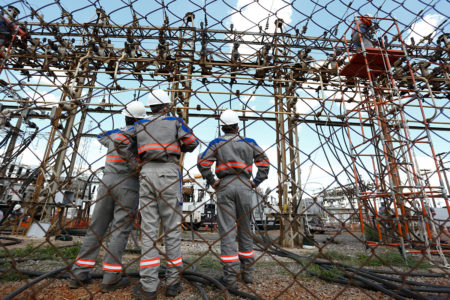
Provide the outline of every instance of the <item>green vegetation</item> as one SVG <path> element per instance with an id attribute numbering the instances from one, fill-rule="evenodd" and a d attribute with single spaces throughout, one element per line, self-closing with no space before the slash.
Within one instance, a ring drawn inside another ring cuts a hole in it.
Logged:
<path id="1" fill-rule="evenodd" d="M 411 268 L 424 269 L 432 267 L 433 266 L 425 261 L 425 257 L 415 257 L 408 254 L 406 263 L 403 257 L 398 250 L 388 250 L 390 251 L 380 252 L 372 255 L 368 255 L 361 253 L 357 254 L 356 258 L 359 265 L 372 266 L 388 266 L 407 267 Z"/>
<path id="2" fill-rule="evenodd" d="M 308 271 L 309 271 L 319 276 L 330 278 L 338 278 L 342 276 L 343 274 L 336 266 L 332 266 L 332 268 L 328 270 L 323 268 L 318 265 L 314 264 L 310 264 L 312 265 L 308 266 Z"/>
<path id="3" fill-rule="evenodd" d="M 79 251 L 81 246 L 80 244 L 76 244 L 73 246 L 67 247 L 55 248 L 50 245 L 40 246 L 36 246 L 31 244 L 24 247 L 17 248 L 13 249 L 8 249 L 8 252 L 2 248 L 0 251 L 0 255 L 6 262 L 1 266 L 6 269 L 11 268 L 9 257 L 12 257 L 17 260 L 24 259 L 33 259 L 37 258 L 42 259 L 52 259 L 59 260 L 63 259 L 71 260 L 75 259 Z M 0 274 L 0 282 L 18 281 L 28 277 L 28 276 L 19 274 L 13 269 L 8 271 Z"/>
<path id="4" fill-rule="evenodd" d="M 379 242 L 379 238 L 378 231 L 371 227 L 367 224 L 366 223 L 364 228 L 365 230 L 365 239 L 368 241 L 372 241 Z"/>
<path id="5" fill-rule="evenodd" d="M 343 261 L 349 261 L 353 259 L 353 257 L 342 253 L 338 251 L 334 250 L 326 250 L 321 253 L 321 257 L 325 258 L 332 261 L 334 260 Z"/>
<path id="6" fill-rule="evenodd" d="M 305 259 L 306 260 L 302 260 L 304 265 L 308 265 L 306 269 L 300 272 L 303 267 L 298 264 L 294 264 L 290 262 L 256 262 L 256 268 L 262 268 L 256 271 L 259 272 L 269 272 L 271 271 L 277 274 L 285 276 L 292 277 L 296 274 L 296 278 L 310 278 L 314 276 L 307 272 L 311 272 L 316 275 L 331 278 L 339 278 L 343 273 L 333 266 L 332 269 L 328 270 L 320 267 L 314 263 L 309 265 L 308 266 L 309 261 Z M 271 275 L 267 274 L 269 276 Z"/>
<path id="7" fill-rule="evenodd" d="M 75 259 L 80 249 L 81 244 L 75 244 L 74 246 L 68 247 L 55 248 L 51 245 L 47 245 L 38 247 L 34 245 L 30 244 L 25 247 L 17 248 L 9 250 L 9 255 L 4 249 L 0 250 L 0 256 L 5 257 L 13 256 L 15 259 L 26 258 L 33 258 L 54 259 L 58 258 Z"/>
<path id="8" fill-rule="evenodd" d="M 212 255 L 208 254 L 209 255 L 203 256 L 198 262 L 197 260 L 196 264 L 203 268 L 215 270 L 221 270 L 222 268 L 222 266 L 218 258 Z"/>
<path id="9" fill-rule="evenodd" d="M 12 269 L 4 273 L 0 273 L 0 282 L 6 282 L 19 281 L 23 279 L 28 278 L 28 276 L 24 275 L 22 275 L 22 276 L 13 269 Z M 10 267 L 10 265 L 6 265 L 5 267 Z"/>
<path id="10" fill-rule="evenodd" d="M 364 253 L 356 253 L 355 256 L 346 255 L 334 250 L 329 251 L 324 251 L 321 255 L 322 258 L 333 261 L 338 261 L 353 266 L 367 266 L 371 267 L 380 266 L 392 266 L 414 268 L 423 269 L 433 267 L 425 261 L 423 257 L 416 257 L 409 255 L 407 257 L 407 261 L 406 263 L 403 257 L 398 250 L 377 251 L 377 252 L 368 255 Z"/>

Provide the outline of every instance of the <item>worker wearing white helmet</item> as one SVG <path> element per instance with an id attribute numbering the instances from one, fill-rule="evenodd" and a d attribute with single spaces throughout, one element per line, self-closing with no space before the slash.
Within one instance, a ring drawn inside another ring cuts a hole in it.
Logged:
<path id="1" fill-rule="evenodd" d="M 253 240 L 251 233 L 252 197 L 252 190 L 268 177 L 270 164 L 267 157 L 254 139 L 239 136 L 239 118 L 235 111 L 225 110 L 220 117 L 220 122 L 224 135 L 210 142 L 205 151 L 199 155 L 197 165 L 203 177 L 217 191 L 218 205 L 217 219 L 221 241 L 221 262 L 223 266 L 224 277 L 218 279 L 228 288 L 236 288 L 237 274 L 241 274 L 243 281 L 248 284 L 253 283 L 253 268 L 254 261 Z M 258 169 L 256 176 L 252 179 L 253 163 Z M 215 170 L 218 181 L 210 169 L 215 162 Z M 236 228 L 237 226 L 238 247 L 236 247 L 235 238 Z"/>
<path id="2" fill-rule="evenodd" d="M 21 205 L 19 204 L 15 204 L 14 209 L 13 207 L 13 211 L 19 211 L 21 209 Z"/>
<path id="3" fill-rule="evenodd" d="M 166 272 L 166 280 L 167 284 L 166 295 L 172 297 L 178 295 L 182 289 L 180 276 L 183 265 L 181 250 L 181 232 L 182 212 L 181 175 L 179 169 L 180 153 L 193 151 L 199 143 L 192 130 L 187 127 L 183 120 L 169 115 L 170 109 L 170 99 L 168 94 L 160 89 L 150 92 L 148 103 L 152 112 L 151 116 L 134 124 L 134 128 L 126 133 L 127 141 L 134 145 L 131 154 L 136 150 L 142 163 L 140 182 L 140 205 L 142 237 L 142 256 L 140 262 L 140 285 L 134 287 L 133 294 L 137 299 L 152 299 L 156 297 L 156 293 L 159 282 L 158 273 L 160 265 L 160 253 L 157 248 L 159 221 L 161 221 L 164 229 Z M 120 141 L 116 145 L 125 152 L 128 144 Z"/>
<path id="4" fill-rule="evenodd" d="M 91 223 L 71 273 L 73 277 L 69 283 L 69 288 L 77 288 L 90 281 L 89 272 L 94 268 L 98 254 L 102 244 L 109 236 L 109 242 L 106 248 L 106 252 L 103 262 L 104 275 L 101 287 L 102 291 L 110 291 L 127 286 L 130 282 L 128 278 L 120 276 L 124 270 L 121 262 L 123 252 L 126 246 L 134 221 L 137 209 L 139 198 L 138 162 L 136 156 L 130 157 L 118 151 L 114 142 L 119 141 L 131 145 L 124 133 L 131 129 L 134 123 L 146 117 L 145 105 L 138 101 L 132 101 L 126 105 L 122 112 L 126 124 L 125 128 L 108 131 L 98 136 L 99 142 L 108 148 L 103 177 L 100 182 L 96 203 Z M 106 235 L 107 229 L 111 226 L 111 235 Z"/>
<path id="5" fill-rule="evenodd" d="M 163 90 L 155 90 L 151 92 L 150 92 L 148 96 L 148 105 L 152 108 L 152 112 L 154 110 L 154 106 L 164 106 L 170 104 L 170 98 L 168 94 L 168 93 Z"/>
<path id="6" fill-rule="evenodd" d="M 353 30 L 351 38 L 352 38 L 353 45 L 356 49 L 358 51 L 362 49 L 362 44 L 364 47 L 364 49 L 369 48 L 373 48 L 374 46 L 371 35 L 372 23 L 373 18 L 371 14 L 366 14 L 358 18 L 357 24 Z"/>
<path id="7" fill-rule="evenodd" d="M 146 117 L 146 112 L 145 107 L 141 102 L 137 101 L 130 101 L 132 102 L 128 103 L 122 111 L 121 114 L 125 116 L 126 117 L 130 118 L 127 125 L 132 125 L 135 121 L 136 120 L 142 119 Z"/>
<path id="8" fill-rule="evenodd" d="M 230 109 L 227 109 L 222 113 L 220 117 L 220 121 L 221 125 L 228 125 L 232 126 L 233 125 L 237 125 L 239 122 L 239 118 L 237 114 L 237 113 Z"/>

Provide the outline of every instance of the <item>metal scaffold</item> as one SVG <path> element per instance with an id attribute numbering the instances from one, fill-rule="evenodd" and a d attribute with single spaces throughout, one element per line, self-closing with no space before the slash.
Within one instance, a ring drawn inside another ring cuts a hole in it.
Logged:
<path id="1" fill-rule="evenodd" d="M 225 0 L 54 0 L 6 0 L 0 7 L 0 298 L 109 299 L 155 299 L 162 294 L 175 299 L 229 299 L 229 293 L 241 299 L 377 298 L 412 299 L 443 299 L 450 294 L 450 205 L 449 201 L 450 141 L 450 40 L 447 1 Z"/>
<path id="2" fill-rule="evenodd" d="M 418 88 L 416 77 L 427 80 L 415 74 L 398 25 L 394 19 L 367 17 L 372 22 L 377 22 L 385 25 L 386 30 L 377 36 L 378 45 L 365 45 L 361 19 L 356 18 L 350 27 L 358 33 L 358 40 L 361 46 L 359 51 L 355 53 L 350 42 L 343 38 L 341 49 L 348 62 L 339 70 L 341 74 L 352 75 L 357 81 L 356 94 L 360 99 L 353 108 L 346 110 L 345 114 L 347 121 L 352 117 L 359 117 L 361 125 L 359 131 L 347 126 L 347 134 L 349 139 L 361 225 L 364 240 L 364 224 L 370 222 L 376 226 L 379 241 L 364 241 L 371 247 L 381 243 L 400 246 L 403 254 L 407 254 L 407 248 L 413 248 L 421 244 L 425 247 L 428 257 L 432 251 L 440 254 L 444 265 L 449 266 L 442 250 L 439 234 L 430 211 L 431 199 L 440 198 L 445 201 L 445 205 L 450 213 L 448 199 L 429 129 L 429 123 L 437 114 L 427 119 L 424 109 L 424 94 L 428 92 L 431 98 L 434 92 L 430 89 Z M 423 150 L 430 154 L 433 163 L 432 167 L 439 179 L 439 185 L 433 186 L 420 174 L 416 157 L 417 145 L 428 146 Z M 411 112 L 407 105 L 414 105 L 419 114 L 418 118 L 426 129 L 416 136 L 410 132 L 408 116 Z M 406 75 L 409 75 L 410 82 L 407 87 L 400 86 L 392 68 L 400 60 L 404 60 Z M 374 186 L 366 187 L 361 180 L 361 169 L 358 164 L 369 163 L 363 171 L 367 171 L 373 178 Z M 393 27 L 400 44 L 397 49 L 386 42 L 385 34 Z M 359 85 L 363 81 L 367 87 L 365 93 Z M 344 100 L 343 86 L 341 92 Z M 363 124 L 370 128 L 365 129 Z M 436 250 L 430 249 L 435 246 Z"/>
<path id="3" fill-rule="evenodd" d="M 99 134 L 101 119 L 118 113 L 125 103 L 124 96 L 138 98 L 160 88 L 170 93 L 173 114 L 190 123 L 206 118 L 217 119 L 221 111 L 232 107 L 241 114 L 244 122 L 262 122 L 274 130 L 277 161 L 273 162 L 278 178 L 276 188 L 280 236 L 279 243 L 284 246 L 301 246 L 308 235 L 302 210 L 304 158 L 311 162 L 311 154 L 301 152 L 303 145 L 308 142 L 299 135 L 299 125 L 331 128 L 336 131 L 345 129 L 349 145 L 347 156 L 351 157 L 357 202 L 362 231 L 372 215 L 381 243 L 393 243 L 398 238 L 404 253 L 417 242 L 424 243 L 430 256 L 430 247 L 436 244 L 439 252 L 439 237 L 427 211 L 431 198 L 442 197 L 449 208 L 446 191 L 433 146 L 431 132 L 449 132 L 450 122 L 436 113 L 430 118 L 425 111 L 448 111 L 447 99 L 449 91 L 449 42 L 447 33 L 439 35 L 435 44 L 405 43 L 399 26 L 393 18 L 371 17 L 377 25 L 374 47 L 357 50 L 347 38 L 350 31 L 345 31 L 343 37 L 325 33 L 319 36 L 307 36 L 305 27 L 287 25 L 282 18 L 267 18 L 265 30 L 261 24 L 258 30 L 238 30 L 232 26 L 213 26 L 204 7 L 204 21 L 197 22 L 201 11 L 187 12 L 174 22 L 169 19 L 171 14 L 163 4 L 161 24 L 140 25 L 146 20 L 134 11 L 131 23 L 112 22 L 110 15 L 99 5 L 94 16 L 84 22 L 75 22 L 71 13 L 60 6 L 61 17 L 47 19 L 36 9 L 25 3 L 29 19 L 16 21 L 24 38 L 17 41 L 15 32 L 2 58 L 2 110 L 9 110 L 9 117 L 17 119 L 16 127 L 19 131 L 25 120 L 37 119 L 48 135 L 39 167 L 33 173 L 35 180 L 30 181 L 34 189 L 25 205 L 32 218 L 39 209 L 40 219 L 53 220 L 55 212 L 53 200 L 58 191 L 69 189 L 76 179 L 92 170 L 77 171 L 81 141 Z M 438 186 L 427 184 L 419 173 L 415 151 L 419 144 L 427 146 L 440 182 Z M 17 134 L 13 133 L 3 157 L 2 178 L 5 173 L 17 143 Z M 57 91 L 61 98 L 53 106 L 44 100 L 48 94 Z M 266 105 L 266 109 L 250 108 L 248 103 L 253 96 Z M 347 27 L 362 34 L 356 16 L 354 21 Z M 386 220 L 394 231 L 389 235 L 379 224 Z M 365 175 L 374 181 L 369 189 L 362 180 Z M 301 101 L 313 109 L 307 111 L 298 110 Z M 97 123 L 86 130 L 86 121 Z M 382 202 L 386 210 L 383 214 L 379 206 Z M 412 215 L 412 208 L 420 215 Z M 48 90 L 43 94 L 39 91 L 43 88 Z"/>

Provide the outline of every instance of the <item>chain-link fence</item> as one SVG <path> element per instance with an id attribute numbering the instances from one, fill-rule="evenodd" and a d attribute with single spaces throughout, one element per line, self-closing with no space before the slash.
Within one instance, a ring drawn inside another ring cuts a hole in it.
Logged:
<path id="1" fill-rule="evenodd" d="M 447 1 L 406 1 L 176 0 L 64 1 L 3 1 L 0 19 L 0 208 L 1 252 L 0 283 L 4 299 L 125 299 L 134 298 L 220 299 L 389 298 L 446 299 L 449 294 L 450 211 L 449 198 L 449 30 Z"/>

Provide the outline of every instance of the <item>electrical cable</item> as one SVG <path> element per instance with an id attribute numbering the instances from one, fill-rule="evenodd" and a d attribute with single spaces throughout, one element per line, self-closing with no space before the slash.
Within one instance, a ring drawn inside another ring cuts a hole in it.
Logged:
<path id="1" fill-rule="evenodd" d="M 306 273 L 324 280 L 344 284 L 348 284 L 363 288 L 367 288 L 378 291 L 397 299 L 405 299 L 403 296 L 415 299 L 427 299 L 427 295 L 420 294 L 419 291 L 448 294 L 449 289 L 445 287 L 441 287 L 424 283 L 408 281 L 414 286 L 408 288 L 394 284 L 393 281 L 398 281 L 398 279 L 386 276 L 374 274 L 368 269 L 358 270 L 344 264 L 331 262 L 321 261 L 293 253 L 281 248 L 272 241 L 268 236 L 267 229 L 262 232 L 257 229 L 264 243 L 263 245 L 260 241 L 256 240 L 257 245 L 265 252 L 269 252 L 276 255 L 292 259 L 306 268 L 306 261 L 328 270 L 334 267 L 339 266 L 341 270 L 348 271 L 336 278 L 332 278 L 318 274 L 306 269 Z M 409 283 L 401 281 L 403 283 Z"/>
<path id="2" fill-rule="evenodd" d="M 103 171 L 105 167 L 104 166 L 99 168 L 98 169 L 91 173 L 87 180 L 85 184 L 82 192 L 81 199 L 83 199 L 85 198 L 85 194 L 88 186 L 93 180 L 93 178 L 96 174 L 97 172 L 102 171 Z M 90 201 L 91 199 L 91 189 L 89 189 L 89 195 L 88 197 Z"/>
<path id="3" fill-rule="evenodd" d="M 36 136 L 40 128 L 36 127 L 35 131 L 28 137 L 24 139 L 19 147 L 19 149 L 14 152 L 6 161 L 3 161 L 3 165 L 0 168 L 0 172 L 7 168 L 11 162 L 15 160 L 23 151 L 25 151 L 34 139 Z"/>
<path id="4" fill-rule="evenodd" d="M 420 291 L 432 292 L 432 290 L 433 290 L 444 293 L 450 293 L 450 287 L 441 286 L 437 285 L 429 284 L 425 284 L 422 282 L 413 281 L 404 279 L 396 278 L 391 277 L 382 275 L 375 275 L 379 278 L 391 281 L 402 283 L 409 285 L 411 290 Z M 353 271 L 354 272 L 358 272 L 371 274 L 368 271 L 360 270 L 354 268 L 350 268 L 348 269 Z"/>
<path id="5" fill-rule="evenodd" d="M 206 299 L 210 299 L 209 298 L 206 292 L 202 286 L 202 285 L 192 279 L 191 280 L 191 284 L 197 289 L 198 289 L 203 299 L 208 300 Z"/>
<path id="6" fill-rule="evenodd" d="M 0 143 L 0 148 L 1 148 L 6 145 L 9 140 L 9 139 L 12 135 L 12 130 L 8 130 L 7 134 L 5 136 Z"/>
<path id="7" fill-rule="evenodd" d="M 19 288 L 14 291 L 2 299 L 3 300 L 12 300 L 13 298 L 32 286 L 46 278 L 59 274 L 61 272 L 66 269 L 66 267 L 62 267 L 43 274 Z"/>
<path id="8" fill-rule="evenodd" d="M 4 247 L 14 245 L 19 244 L 23 241 L 22 240 L 15 238 L 10 237 L 6 237 L 0 236 L 0 240 L 5 240 L 10 241 L 5 243 L 4 243 L 0 241 L 0 247 Z"/>
<path id="9" fill-rule="evenodd" d="M 182 276 L 190 282 L 191 281 L 214 286 L 226 292 L 229 292 L 237 296 L 253 300 L 262 300 L 261 298 L 235 289 L 226 289 L 221 282 L 212 277 L 199 272 L 189 271 L 183 271 Z M 7 300 L 11 299 L 30 287 L 48 277 L 56 277 L 60 279 L 67 279 L 71 278 L 69 273 L 59 274 L 68 267 L 62 267 L 46 273 L 28 270 L 15 270 L 23 275 L 32 276 L 38 276 L 38 277 L 18 289 L 14 291 L 1 300 Z M 199 291 L 204 299 L 208 299 L 206 291 L 199 285 L 194 285 Z M 126 273 L 126 276 L 137 278 L 141 277 L 138 272 Z M 103 278 L 103 274 L 92 273 L 90 276 L 95 279 Z M 163 266 L 159 271 L 159 277 L 165 277 L 165 269 Z M 0 273 L 5 273 L 11 271 L 11 269 L 0 268 Z"/>

